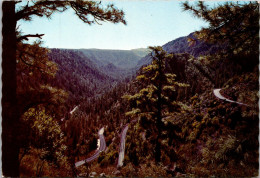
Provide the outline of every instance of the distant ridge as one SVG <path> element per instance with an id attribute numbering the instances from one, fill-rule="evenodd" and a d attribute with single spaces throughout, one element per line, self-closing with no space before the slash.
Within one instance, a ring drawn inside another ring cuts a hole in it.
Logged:
<path id="1" fill-rule="evenodd" d="M 167 43 L 162 46 L 164 50 L 165 50 L 169 53 L 187 53 L 193 55 L 194 57 L 198 57 L 201 55 L 214 54 L 217 50 L 221 48 L 220 46 L 212 44 L 208 44 L 204 42 L 199 40 L 194 36 L 194 32 L 192 33 L 191 33 L 187 36 L 180 37 Z M 150 56 L 147 55 L 139 61 L 136 67 L 136 68 L 140 68 L 141 66 L 149 64 L 151 61 Z M 188 38 L 191 38 L 195 40 L 195 44 L 193 46 L 189 45 Z"/>
<path id="2" fill-rule="evenodd" d="M 94 63 L 98 66 L 101 67 L 102 67 L 111 63 L 117 67 L 121 69 L 127 69 L 134 68 L 137 64 L 140 59 L 148 54 L 148 49 L 138 48 L 140 49 L 124 50 L 119 50 L 111 49 L 113 50 L 105 49 L 79 49 L 79 51 L 80 51 Z"/>

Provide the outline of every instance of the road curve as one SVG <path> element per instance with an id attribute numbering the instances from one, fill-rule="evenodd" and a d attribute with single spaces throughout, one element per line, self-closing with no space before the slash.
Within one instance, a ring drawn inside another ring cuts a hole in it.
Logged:
<path id="1" fill-rule="evenodd" d="M 124 155 L 125 149 L 125 139 L 128 128 L 128 123 L 124 128 L 121 135 L 120 144 L 120 148 L 118 162 L 117 167 L 119 167 L 123 166 Z"/>
<path id="2" fill-rule="evenodd" d="M 94 160 L 99 156 L 101 152 L 105 151 L 106 147 L 106 144 L 105 139 L 103 134 L 104 132 L 104 127 L 100 129 L 98 133 L 99 135 L 98 148 L 94 154 L 95 155 L 93 155 L 90 157 L 84 160 L 79 161 L 75 163 L 75 167 L 78 167 L 88 162 L 90 162 Z"/>
<path id="3" fill-rule="evenodd" d="M 214 89 L 213 92 L 216 97 L 222 100 L 228 101 L 229 102 L 236 103 L 240 105 L 242 105 L 249 106 L 246 104 L 242 103 L 231 100 L 228 99 L 221 95 L 220 92 L 221 89 Z"/>

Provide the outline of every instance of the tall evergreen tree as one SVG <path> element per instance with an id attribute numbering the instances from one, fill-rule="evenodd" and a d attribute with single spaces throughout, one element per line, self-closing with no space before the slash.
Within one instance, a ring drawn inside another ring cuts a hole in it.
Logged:
<path id="1" fill-rule="evenodd" d="M 193 5 L 187 2 L 183 3 L 183 10 L 190 12 L 195 16 L 210 24 L 195 33 L 196 38 L 219 46 L 221 50 L 216 51 L 214 55 L 201 57 L 209 61 L 209 68 L 213 69 L 215 78 L 215 86 L 220 86 L 225 83 L 227 78 L 234 76 L 236 74 L 240 75 L 241 72 L 258 71 L 257 66 L 259 63 L 259 2 L 241 2 L 226 2 L 213 7 L 210 7 L 203 2 L 198 2 Z M 190 44 L 194 44 L 196 40 L 189 38 Z M 234 69 L 232 71 L 228 68 Z"/>
<path id="2" fill-rule="evenodd" d="M 176 89 L 176 87 L 183 87 L 188 85 L 180 83 L 175 81 L 176 74 L 165 73 L 165 60 L 168 59 L 173 58 L 173 54 L 169 54 L 160 47 L 150 47 L 151 50 L 152 64 L 142 68 L 141 74 L 136 77 L 138 84 L 143 87 L 139 92 L 134 95 L 125 95 L 124 98 L 128 99 L 131 105 L 132 110 L 126 113 L 126 115 L 133 116 L 138 116 L 141 122 L 151 123 L 148 129 L 152 132 L 155 137 L 155 159 L 158 164 L 161 160 L 161 134 L 163 126 L 162 118 L 167 116 L 170 111 L 178 105 L 171 100 L 171 95 Z"/>
<path id="3" fill-rule="evenodd" d="M 58 12 L 63 12 L 70 8 L 74 10 L 76 15 L 85 23 L 89 24 L 98 23 L 105 21 L 116 23 L 120 22 L 126 24 L 124 17 L 124 13 L 122 10 L 118 10 L 113 4 L 107 5 L 104 9 L 101 2 L 79 0 L 73 1 L 56 1 L 41 0 L 37 1 L 29 1 L 24 5 L 20 5 L 17 9 L 16 7 L 23 1 L 3 1 L 2 8 L 3 15 L 2 22 L 3 26 L 2 30 L 3 40 L 2 47 L 3 51 L 2 56 L 2 66 L 3 72 L 2 79 L 3 83 L 2 94 L 3 94 L 2 101 L 2 110 L 3 108 L 2 117 L 2 168 L 4 176 L 19 177 L 19 143 L 17 139 L 19 127 L 19 115 L 17 111 L 16 82 L 16 55 L 17 43 L 26 40 L 31 37 L 41 38 L 45 34 L 29 34 L 18 36 L 16 32 L 17 26 L 17 22 L 20 20 L 31 20 L 34 16 L 50 18 L 53 13 Z"/>

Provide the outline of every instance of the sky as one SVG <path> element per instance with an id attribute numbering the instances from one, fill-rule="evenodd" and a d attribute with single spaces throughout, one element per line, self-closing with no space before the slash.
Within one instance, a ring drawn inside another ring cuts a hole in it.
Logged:
<path id="1" fill-rule="evenodd" d="M 122 24 L 115 24 L 108 22 L 102 22 L 102 25 L 95 24 L 89 25 L 82 22 L 74 13 L 71 9 L 62 13 L 57 13 L 53 15 L 51 19 L 35 17 L 32 21 L 18 21 L 19 29 L 26 34 L 45 34 L 42 39 L 44 42 L 43 46 L 50 48 L 65 48 L 72 49 L 87 48 L 110 49 L 122 49 L 126 50 L 140 48 L 146 48 L 149 46 L 160 46 L 179 37 L 189 35 L 190 33 L 200 29 L 207 24 L 201 20 L 193 17 L 191 13 L 182 11 L 181 5 L 181 1 L 143 0 L 128 1 L 122 0 L 120 1 L 109 1 L 109 3 L 113 3 L 118 9 L 122 9 L 125 13 L 125 18 L 127 22 L 127 25 Z"/>

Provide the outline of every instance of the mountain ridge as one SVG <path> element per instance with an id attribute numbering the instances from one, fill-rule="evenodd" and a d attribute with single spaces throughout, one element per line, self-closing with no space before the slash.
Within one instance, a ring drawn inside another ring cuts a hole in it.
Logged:
<path id="1" fill-rule="evenodd" d="M 112 50 L 106 49 L 77 49 L 82 52 L 83 52 L 84 55 L 92 60 L 93 63 L 100 67 L 101 66 L 106 65 L 110 63 L 114 64 L 117 67 L 123 69 L 129 69 L 135 67 L 139 60 L 147 54 L 148 54 L 148 49 L 145 49 L 140 48 L 136 49 L 128 50 L 124 50 L 110 49 Z"/>
<path id="2" fill-rule="evenodd" d="M 197 39 L 194 31 L 187 36 L 183 36 L 175 39 L 166 43 L 162 46 L 163 49 L 169 53 L 187 53 L 197 58 L 198 57 L 201 55 L 206 55 L 215 53 L 218 50 L 222 47 L 215 44 L 209 44 L 200 40 Z M 141 59 L 138 63 L 136 67 L 136 68 L 140 68 L 141 66 L 149 64 L 151 61 L 151 57 L 147 55 Z M 194 41 L 195 42 L 194 45 L 190 45 L 188 41 L 188 38 L 192 38 Z"/>

